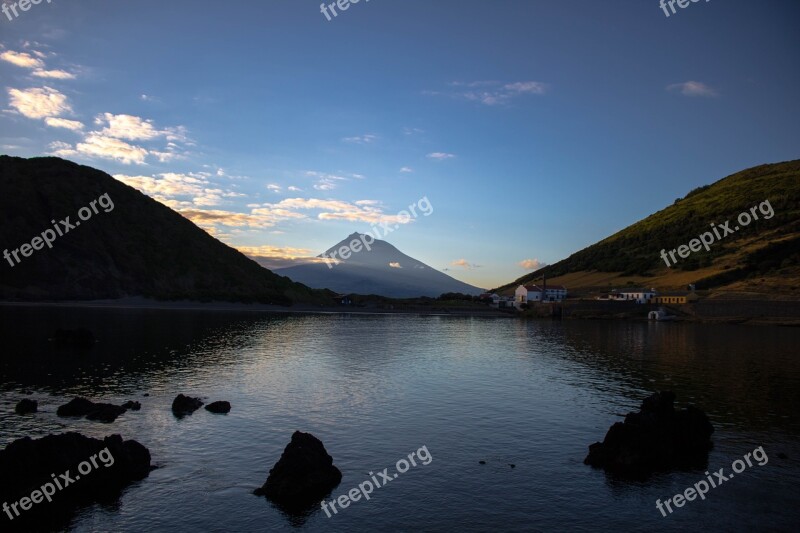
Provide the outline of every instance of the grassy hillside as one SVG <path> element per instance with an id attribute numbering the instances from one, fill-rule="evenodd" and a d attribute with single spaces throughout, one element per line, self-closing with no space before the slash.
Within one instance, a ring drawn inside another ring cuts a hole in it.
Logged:
<path id="1" fill-rule="evenodd" d="M 585 291 L 599 290 L 631 284 L 652 286 L 664 290 L 684 287 L 689 283 L 697 283 L 700 289 L 769 293 L 778 289 L 782 295 L 792 294 L 799 298 L 800 266 L 800 160 L 751 168 L 692 191 L 674 204 L 559 262 L 522 277 L 496 290 L 503 292 L 546 276 L 555 283 L 562 283 L 572 290 Z M 739 225 L 735 218 L 741 213 L 766 201 L 771 205 L 775 215 L 768 220 L 758 210 L 759 219 L 711 245 L 711 251 L 702 249 L 668 268 L 660 256 L 661 249 L 671 250 L 689 242 L 716 225 L 731 221 L 730 229 Z"/>
<path id="2" fill-rule="evenodd" d="M 98 213 L 54 241 L 52 249 L 45 247 L 24 258 L 12 267 L 7 259 L 0 257 L 0 299 L 40 300 L 117 298 L 138 295 L 162 299 L 218 300 L 289 304 L 295 301 L 327 301 L 324 294 L 270 272 L 232 248 L 220 242 L 182 216 L 160 203 L 98 170 L 56 158 L 20 158 L 0 156 L 0 210 L 4 219 L 0 231 L 0 251 L 17 249 L 54 226 L 50 220 L 58 221 L 69 216 L 72 224 L 78 221 L 78 211 L 106 193 L 115 206 L 109 212 L 97 205 Z"/>

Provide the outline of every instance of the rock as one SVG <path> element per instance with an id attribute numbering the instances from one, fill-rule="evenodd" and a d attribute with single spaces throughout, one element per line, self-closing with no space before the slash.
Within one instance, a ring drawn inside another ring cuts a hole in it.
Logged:
<path id="1" fill-rule="evenodd" d="M 71 416 L 78 416 L 82 417 L 87 415 L 91 411 L 94 406 L 93 402 L 87 399 L 80 397 L 74 397 L 76 398 L 57 408 L 57 415 L 62 417 Z"/>
<path id="2" fill-rule="evenodd" d="M 617 422 L 610 427 L 603 441 L 591 445 L 584 463 L 625 477 L 644 478 L 656 471 L 703 466 L 707 465 L 708 453 L 712 446 L 711 437 L 714 430 L 705 413 L 693 406 L 676 412 L 674 408 L 675 393 L 666 391 L 651 395 L 643 401 L 639 412 L 626 415 L 624 422 Z"/>
<path id="3" fill-rule="evenodd" d="M 88 420 L 98 421 L 108 423 L 115 421 L 117 417 L 123 414 L 128 410 L 124 407 L 105 403 L 95 403 L 92 408 L 86 416 Z"/>
<path id="4" fill-rule="evenodd" d="M 9 507 L 13 520 L 4 512 L 0 512 L 0 531 L 15 530 L 19 531 L 65 529 L 70 519 L 78 508 L 95 502 L 112 503 L 117 499 L 122 489 L 134 481 L 142 479 L 149 475 L 151 458 L 148 450 L 138 442 L 131 440 L 125 441 L 118 435 L 109 436 L 102 440 L 87 437 L 77 433 L 66 433 L 37 439 L 25 438 L 16 440 L 0 451 L 0 502 L 7 502 L 10 506 L 23 498 L 30 498 L 33 491 L 39 490 L 41 503 L 29 502 L 32 506 L 27 511 L 17 504 L 18 515 Z M 43 491 L 52 491 L 49 501 L 41 496 Z M 54 478 L 62 482 L 60 491 L 53 483 Z M 74 481 L 69 483 L 62 476 L 65 472 Z M 93 457 L 96 467 L 90 462 Z"/>
<path id="5" fill-rule="evenodd" d="M 93 333 L 86 329 L 69 330 L 64 330 L 60 329 L 55 332 L 52 339 L 58 348 L 70 348 L 87 349 L 93 347 L 95 343 L 95 339 Z"/>
<path id="6" fill-rule="evenodd" d="M 136 401 L 128 401 L 121 405 L 123 407 L 127 409 L 137 411 L 141 409 L 141 403 Z"/>
<path id="7" fill-rule="evenodd" d="M 206 406 L 205 409 L 213 413 L 223 414 L 230 412 L 231 408 L 231 404 L 226 401 L 216 401 Z"/>
<path id="8" fill-rule="evenodd" d="M 37 412 L 38 408 L 38 402 L 35 400 L 26 399 L 22 399 L 16 404 L 15 409 L 15 413 L 22 415 Z"/>
<path id="9" fill-rule="evenodd" d="M 57 409 L 57 415 L 65 417 L 72 416 L 81 417 L 85 417 L 90 420 L 110 423 L 114 421 L 117 417 L 126 412 L 127 407 L 104 403 L 95 403 L 87 399 L 81 397 L 77 397 L 67 403 L 61 406 Z"/>
<path id="10" fill-rule="evenodd" d="M 486 461 L 482 460 L 479 460 L 479 464 L 484 465 L 486 464 Z"/>
<path id="11" fill-rule="evenodd" d="M 317 503 L 341 482 L 342 475 L 338 468 L 333 465 L 333 459 L 327 452 L 322 442 L 311 434 L 296 431 L 278 461 L 270 471 L 267 479 L 263 486 L 254 493 L 258 495 L 262 495 L 287 508 L 298 508 Z"/>
<path id="12" fill-rule="evenodd" d="M 180 417 L 191 414 L 202 406 L 204 402 L 203 402 L 198 398 L 193 398 L 182 395 L 184 394 L 179 394 L 174 400 L 172 406 L 172 410 L 175 416 Z"/>

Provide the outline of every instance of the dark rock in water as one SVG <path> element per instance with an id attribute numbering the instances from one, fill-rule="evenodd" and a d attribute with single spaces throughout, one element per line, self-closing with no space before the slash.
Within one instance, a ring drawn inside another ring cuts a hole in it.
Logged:
<path id="1" fill-rule="evenodd" d="M 95 403 L 85 398 L 77 397 L 67 403 L 61 406 L 57 410 L 57 415 L 66 417 L 70 416 L 85 417 L 90 420 L 109 423 L 114 421 L 117 417 L 126 412 L 127 406 L 118 406 L 106 403 Z"/>
<path id="2" fill-rule="evenodd" d="M 226 401 L 216 401 L 206 406 L 205 409 L 213 413 L 217 413 L 222 414 L 230 412 L 231 408 L 231 404 Z"/>
<path id="3" fill-rule="evenodd" d="M 143 395 L 144 397 L 148 397 L 151 395 L 148 393 L 144 393 Z"/>
<path id="4" fill-rule="evenodd" d="M 674 411 L 675 394 L 667 391 L 654 394 L 643 401 L 639 412 L 626 415 L 624 422 L 616 422 L 608 431 L 603 442 L 592 444 L 583 463 L 626 477 L 644 478 L 656 471 L 677 468 L 702 467 L 707 464 L 708 452 L 712 448 L 711 436 L 714 429 L 703 411 L 691 406 L 681 411 Z"/>
<path id="5" fill-rule="evenodd" d="M 35 400 L 25 399 L 21 399 L 15 407 L 15 413 L 22 415 L 37 412 L 38 408 L 38 402 Z"/>
<path id="6" fill-rule="evenodd" d="M 72 348 L 87 349 L 93 347 L 95 343 L 95 339 L 93 333 L 87 329 L 65 330 L 59 329 L 54 333 L 53 340 L 57 347 L 64 348 Z"/>
<path id="7" fill-rule="evenodd" d="M 193 398 L 182 395 L 184 394 L 179 394 L 174 400 L 172 406 L 172 410 L 175 416 L 180 417 L 191 414 L 202 406 L 204 402 L 203 402 L 198 398 Z"/>
<path id="8" fill-rule="evenodd" d="M 103 403 L 95 403 L 93 407 L 86 416 L 87 420 L 99 421 L 109 423 L 114 421 L 119 416 L 127 411 L 126 407 Z"/>
<path id="9" fill-rule="evenodd" d="M 327 452 L 322 442 L 311 434 L 296 431 L 280 458 L 271 470 L 267 479 L 263 486 L 254 493 L 258 495 L 264 495 L 271 500 L 288 508 L 300 508 L 317 502 L 324 497 L 341 482 L 342 475 L 338 468 L 333 465 L 333 459 Z"/>
<path id="10" fill-rule="evenodd" d="M 57 408 L 57 416 L 86 416 L 93 408 L 95 404 L 89 400 L 81 397 L 77 397 L 67 403 Z"/>
<path id="11" fill-rule="evenodd" d="M 151 469 L 149 450 L 134 440 L 125 441 L 117 434 L 101 440 L 87 437 L 77 433 L 66 433 L 33 440 L 27 437 L 13 442 L 0 452 L 0 502 L 8 502 L 12 521 L 6 512 L 0 512 L 0 531 L 20 531 L 64 529 L 77 509 L 95 502 L 114 503 L 123 489 L 132 482 L 147 477 Z M 54 479 L 60 480 L 61 489 L 55 484 Z M 15 510 L 10 505 L 19 502 Z M 70 482 L 61 475 L 66 473 Z M 26 503 L 27 511 L 20 503 Z"/>
<path id="12" fill-rule="evenodd" d="M 479 460 L 479 464 L 484 465 L 486 464 L 486 461 L 482 460 Z"/>
<path id="13" fill-rule="evenodd" d="M 136 401 L 128 401 L 123 404 L 122 405 L 123 408 L 131 410 L 137 411 L 141 409 L 141 403 Z"/>

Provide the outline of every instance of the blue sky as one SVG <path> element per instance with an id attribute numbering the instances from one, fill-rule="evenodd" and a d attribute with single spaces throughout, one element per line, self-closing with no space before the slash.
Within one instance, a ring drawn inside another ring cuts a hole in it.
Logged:
<path id="1" fill-rule="evenodd" d="M 553 263 L 672 203 L 690 190 L 752 165 L 800 158 L 800 4 L 794 0 L 716 0 L 692 3 L 667 18 L 656 0 L 484 1 L 362 0 L 328 21 L 314 0 L 267 0 L 258 2 L 47 0 L 0 17 L 0 152 L 24 157 L 52 154 L 100 168 L 178 210 L 221 239 L 277 267 L 317 255 L 354 231 L 366 232 L 378 221 L 394 226 L 398 212 L 426 196 L 434 211 L 400 225 L 385 238 L 404 252 L 469 283 L 487 288 L 511 281 L 541 263 Z"/>

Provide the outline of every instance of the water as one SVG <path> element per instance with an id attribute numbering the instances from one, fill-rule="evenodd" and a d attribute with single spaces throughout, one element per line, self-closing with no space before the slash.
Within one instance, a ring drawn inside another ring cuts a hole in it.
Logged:
<path id="1" fill-rule="evenodd" d="M 4 341 L 0 372 L 0 446 L 20 437 L 75 430 L 98 438 L 115 432 L 147 445 L 158 468 L 146 479 L 128 488 L 115 506 L 92 506 L 79 511 L 71 524 L 75 531 L 556 531 L 795 530 L 800 523 L 800 362 L 797 358 L 800 329 L 719 325 L 578 321 L 558 322 L 476 318 L 342 315 L 286 316 L 230 312 L 0 308 L 0 333 Z M 644 482 L 621 482 L 582 464 L 590 443 L 600 440 L 619 415 L 637 409 L 642 398 L 658 389 L 673 389 L 682 403 L 695 403 L 707 411 L 716 429 L 708 470 L 729 469 L 732 462 L 762 445 L 769 458 L 767 465 L 752 467 L 665 518 L 654 505 L 706 478 L 702 471 L 660 474 Z M 345 476 L 331 496 L 344 494 L 386 467 L 393 473 L 396 462 L 425 445 L 433 459 L 417 466 L 330 518 L 319 509 L 304 517 L 286 515 L 265 499 L 253 496 L 296 429 L 319 436 Z M 76 394 L 118 403 L 132 398 L 143 403 L 142 411 L 126 413 L 111 425 L 56 417 L 55 409 Z M 56 351 L 45 338 L 58 328 L 92 328 L 100 342 L 90 353 Z M 230 415 L 214 415 L 202 409 L 179 421 L 169 408 L 178 392 L 233 403 Z M 41 403 L 38 415 L 19 417 L 12 408 L 26 389 Z"/>

